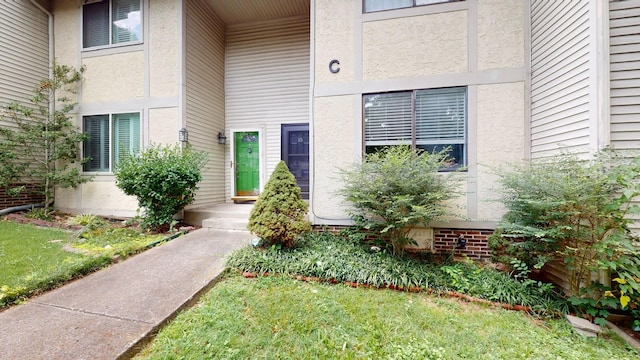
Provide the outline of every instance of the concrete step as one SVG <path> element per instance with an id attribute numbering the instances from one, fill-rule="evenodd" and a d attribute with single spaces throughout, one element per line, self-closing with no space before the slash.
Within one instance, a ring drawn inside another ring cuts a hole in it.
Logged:
<path id="1" fill-rule="evenodd" d="M 212 218 L 209 218 L 202 220 L 202 227 L 207 228 L 223 230 L 240 230 L 247 231 L 248 218 L 243 219 L 233 218 L 227 218 L 216 217 Z"/>
<path id="2" fill-rule="evenodd" d="M 202 222 L 206 219 L 226 219 L 244 220 L 248 220 L 253 204 L 248 203 L 246 204 L 221 204 L 208 207 L 190 209 L 186 209 L 184 213 L 184 221 L 189 224 L 204 226 Z"/>

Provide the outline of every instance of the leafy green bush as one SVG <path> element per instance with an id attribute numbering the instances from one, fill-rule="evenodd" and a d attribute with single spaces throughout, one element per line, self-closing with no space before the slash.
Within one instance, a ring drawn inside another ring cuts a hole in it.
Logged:
<path id="1" fill-rule="evenodd" d="M 577 296 L 599 300 L 593 304 L 589 301 L 575 300 L 574 304 L 584 304 L 596 307 L 613 305 L 625 309 L 639 304 L 631 298 L 639 299 L 640 285 L 640 255 L 634 244 L 637 238 L 629 230 L 630 216 L 640 213 L 640 208 L 632 202 L 640 193 L 640 185 L 636 179 L 640 176 L 640 158 L 630 159 L 619 156 L 611 151 L 603 151 L 590 160 L 582 160 L 570 155 L 558 157 L 551 160 L 531 163 L 500 174 L 500 181 L 504 188 L 502 200 L 508 211 L 503 218 L 498 230 L 502 240 L 492 239 L 493 246 L 504 246 L 506 253 L 529 265 L 538 267 L 552 260 L 563 262 L 570 271 L 570 291 Z M 607 289 L 597 285 L 595 275 L 602 271 L 610 272 L 617 277 L 618 287 Z"/>
<path id="2" fill-rule="evenodd" d="M 363 162 L 341 170 L 341 178 L 344 185 L 339 192 L 353 207 L 350 214 L 356 224 L 375 233 L 392 248 L 395 253 L 401 253 L 406 245 L 414 242 L 408 236 L 410 230 L 418 225 L 428 226 L 430 221 L 450 214 L 445 205 L 446 201 L 458 196 L 458 186 L 461 180 L 459 175 L 437 173 L 447 164 L 448 156 L 446 151 L 430 153 L 419 150 L 413 150 L 407 146 L 395 146 L 367 155 Z"/>
<path id="3" fill-rule="evenodd" d="M 169 226 L 172 222 L 175 214 L 194 201 L 197 184 L 202 180 L 201 171 L 207 161 L 207 156 L 205 152 L 195 151 L 189 148 L 182 149 L 178 146 L 166 146 L 156 145 L 148 148 L 140 154 L 129 156 L 120 161 L 115 171 L 116 185 L 128 195 L 137 196 L 139 207 L 144 210 L 142 225 L 147 228 L 156 229 Z"/>
<path id="4" fill-rule="evenodd" d="M 301 191 L 295 179 L 284 162 L 280 161 L 274 170 L 270 178 L 251 211 L 248 227 L 249 231 L 261 238 L 265 245 L 279 244 L 286 247 L 293 247 L 297 243 L 298 237 L 311 229 L 310 222 L 305 219 L 308 205 L 301 197 Z"/>

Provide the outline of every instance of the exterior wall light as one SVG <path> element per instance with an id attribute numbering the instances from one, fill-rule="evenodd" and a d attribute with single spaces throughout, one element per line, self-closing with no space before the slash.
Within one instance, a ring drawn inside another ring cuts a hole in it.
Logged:
<path id="1" fill-rule="evenodd" d="M 183 143 L 189 142 L 188 141 L 188 131 L 184 128 L 183 128 L 179 130 L 179 141 Z"/>
<path id="2" fill-rule="evenodd" d="M 217 136 L 218 142 L 219 144 L 223 145 L 227 144 L 226 143 L 227 138 L 223 132 L 219 132 Z"/>

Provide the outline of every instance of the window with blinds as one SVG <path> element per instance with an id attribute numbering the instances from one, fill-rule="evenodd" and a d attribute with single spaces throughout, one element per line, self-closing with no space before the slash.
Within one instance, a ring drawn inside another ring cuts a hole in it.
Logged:
<path id="1" fill-rule="evenodd" d="M 458 167 L 466 164 L 466 144 L 467 104 L 466 87 L 457 87 L 453 88 L 430 89 L 363 95 L 364 117 L 364 129 L 365 151 L 370 153 L 386 146 L 401 145 L 409 145 L 415 148 L 431 152 L 448 149 L 452 168 Z"/>
<path id="2" fill-rule="evenodd" d="M 139 113 L 127 113 L 123 114 L 83 116 L 83 128 L 88 137 L 83 146 L 83 156 L 89 158 L 89 161 L 84 164 L 83 170 L 86 172 L 111 172 L 124 157 L 138 153 L 140 149 L 140 117 Z"/>
<path id="3" fill-rule="evenodd" d="M 93 2 L 83 6 L 83 48 L 87 48 L 120 44 L 139 43 L 142 39 L 142 31 L 141 0 L 101 0 L 103 1 Z"/>

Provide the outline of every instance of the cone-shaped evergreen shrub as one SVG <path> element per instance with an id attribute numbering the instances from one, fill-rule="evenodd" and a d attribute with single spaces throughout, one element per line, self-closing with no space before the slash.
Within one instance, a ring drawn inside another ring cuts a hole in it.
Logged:
<path id="1" fill-rule="evenodd" d="M 262 239 L 264 245 L 280 244 L 286 247 L 292 247 L 296 245 L 298 237 L 311 229 L 310 222 L 305 219 L 308 205 L 301 197 L 301 191 L 293 175 L 289 170 L 284 161 L 280 161 L 273 172 L 263 191 L 259 196 L 250 214 L 248 229 L 254 234 Z"/>

